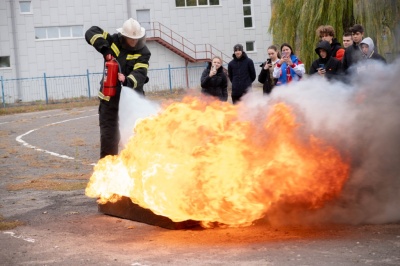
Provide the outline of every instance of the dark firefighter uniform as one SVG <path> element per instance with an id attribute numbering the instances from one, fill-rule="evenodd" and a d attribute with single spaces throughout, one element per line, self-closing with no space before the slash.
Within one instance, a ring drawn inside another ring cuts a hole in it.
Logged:
<path id="1" fill-rule="evenodd" d="M 151 54 L 145 43 L 145 36 L 139 39 L 137 44 L 133 47 L 129 46 L 126 41 L 125 37 L 118 33 L 112 35 L 96 26 L 94 26 L 87 30 L 85 37 L 86 41 L 105 57 L 110 54 L 117 60 L 120 66 L 121 73 L 125 75 L 125 80 L 122 85 L 132 88 L 138 93 L 144 95 L 143 85 L 148 81 L 147 73 L 149 65 L 149 61 Z M 100 100 L 99 109 L 100 139 L 101 143 L 100 158 L 110 155 L 117 155 L 120 138 L 118 118 L 118 112 L 121 89 L 121 82 L 118 81 L 117 86 L 116 95 L 111 97 L 105 97 L 102 93 L 103 80 L 101 83 L 99 95 Z"/>

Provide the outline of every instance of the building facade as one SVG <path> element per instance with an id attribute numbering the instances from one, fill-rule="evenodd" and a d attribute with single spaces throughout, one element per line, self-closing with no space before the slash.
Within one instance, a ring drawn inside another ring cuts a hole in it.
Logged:
<path id="1" fill-rule="evenodd" d="M 255 63 L 266 59 L 266 49 L 272 42 L 272 38 L 268 31 L 271 14 L 271 5 L 269 0 L 160 0 L 154 1 L 116 0 L 112 1 L 100 0 L 73 0 L 69 1 L 55 0 L 5 0 L 0 2 L 0 75 L 4 78 L 25 78 L 45 75 L 75 75 L 89 72 L 103 72 L 103 58 L 95 49 L 87 44 L 84 38 L 85 31 L 92 25 L 96 25 L 111 33 L 116 32 L 127 18 L 132 17 L 140 21 L 147 31 L 147 44 L 152 54 L 149 70 L 172 67 L 204 66 L 204 62 L 213 55 L 220 55 L 226 63 L 232 59 L 233 47 L 236 43 L 242 43 L 248 55 Z"/>

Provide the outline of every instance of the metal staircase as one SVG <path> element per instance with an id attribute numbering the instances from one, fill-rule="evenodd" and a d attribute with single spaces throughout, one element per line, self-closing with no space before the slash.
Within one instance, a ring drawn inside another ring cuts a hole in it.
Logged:
<path id="1" fill-rule="evenodd" d="M 145 23 L 146 33 L 147 37 L 147 41 L 155 41 L 178 55 L 182 57 L 186 60 L 186 64 L 189 62 L 193 63 L 196 62 L 210 62 L 214 56 L 218 56 L 222 58 L 224 64 L 228 64 L 231 58 L 231 56 L 225 54 L 213 46 L 209 44 L 195 44 L 191 42 L 169 28 L 162 24 L 158 22 L 151 22 L 149 23 Z"/>

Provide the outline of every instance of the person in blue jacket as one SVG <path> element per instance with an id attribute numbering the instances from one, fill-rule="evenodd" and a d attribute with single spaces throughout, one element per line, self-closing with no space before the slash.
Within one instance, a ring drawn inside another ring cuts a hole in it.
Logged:
<path id="1" fill-rule="evenodd" d="M 305 73 L 304 65 L 298 58 L 294 53 L 292 47 L 287 43 L 283 43 L 281 46 L 281 58 L 276 64 L 273 73 L 273 77 L 278 79 L 276 86 L 279 86 L 287 84 L 293 81 L 299 81 Z"/>
<path id="2" fill-rule="evenodd" d="M 251 89 L 253 81 L 256 79 L 256 73 L 253 61 L 251 60 L 243 50 L 243 46 L 240 44 L 235 44 L 234 49 L 233 60 L 230 61 L 228 65 L 228 75 L 230 80 L 232 84 L 232 103 L 235 104 Z"/>

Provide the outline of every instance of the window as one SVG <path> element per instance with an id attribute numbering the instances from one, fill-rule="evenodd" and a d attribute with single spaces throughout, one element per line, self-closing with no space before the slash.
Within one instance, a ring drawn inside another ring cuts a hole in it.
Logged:
<path id="1" fill-rule="evenodd" d="M 72 26 L 50 27 L 39 27 L 35 28 L 35 39 L 53 39 L 74 38 L 79 38 L 83 37 L 83 26 L 79 25 L 80 26 Z"/>
<path id="2" fill-rule="evenodd" d="M 219 0 L 175 0 L 176 6 L 177 7 L 185 7 L 202 6 L 208 6 L 219 5 Z"/>
<path id="3" fill-rule="evenodd" d="M 31 8 L 31 1 L 20 1 L 19 4 L 20 8 L 20 12 L 23 13 L 32 13 Z"/>
<path id="4" fill-rule="evenodd" d="M 6 68 L 10 67 L 10 57 L 8 56 L 0 56 L 0 68 Z"/>
<path id="5" fill-rule="evenodd" d="M 249 52 L 255 52 L 255 42 L 253 41 L 249 41 L 247 42 L 246 43 L 246 51 Z"/>
<path id="6" fill-rule="evenodd" d="M 251 28 L 253 27 L 253 23 L 252 12 L 251 0 L 243 0 L 243 7 L 244 23 L 244 27 L 247 28 Z"/>

